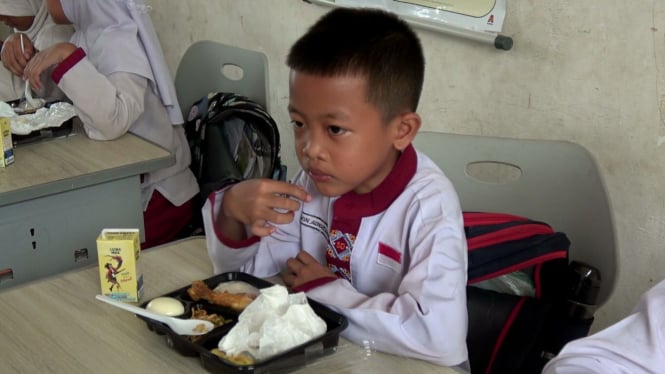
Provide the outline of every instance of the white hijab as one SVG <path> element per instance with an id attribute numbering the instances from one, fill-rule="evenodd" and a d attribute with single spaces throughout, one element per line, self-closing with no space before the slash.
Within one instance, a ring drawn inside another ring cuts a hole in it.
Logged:
<path id="1" fill-rule="evenodd" d="M 19 17 L 24 16 L 31 16 L 35 15 L 41 6 L 44 0 L 2 0 L 0 3 L 0 14 L 2 15 Z"/>
<path id="2" fill-rule="evenodd" d="M 0 0 L 0 14 L 2 15 L 19 17 L 24 16 L 35 16 L 33 23 L 28 30 L 13 30 L 16 32 L 23 32 L 32 40 L 36 42 L 38 38 L 39 33 L 47 22 L 51 22 L 50 18 L 43 3 L 43 0 Z"/>
<path id="3" fill-rule="evenodd" d="M 150 7 L 146 6 L 142 0 L 60 0 L 65 15 L 76 27 L 70 41 L 77 46 L 82 48 L 100 73 L 106 75 L 116 72 L 129 72 L 145 77 L 152 83 L 154 91 L 161 99 L 168 112 L 172 123 L 178 125 L 184 122 L 178 102 L 172 78 L 166 64 L 161 47 L 148 14 Z"/>

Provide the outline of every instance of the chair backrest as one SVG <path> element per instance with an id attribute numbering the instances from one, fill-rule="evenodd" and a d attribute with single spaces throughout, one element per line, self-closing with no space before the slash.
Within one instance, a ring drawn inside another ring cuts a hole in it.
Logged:
<path id="1" fill-rule="evenodd" d="M 268 102 L 268 64 L 266 56 L 261 52 L 228 45 L 208 40 L 194 42 L 186 51 L 180 61 L 176 72 L 175 85 L 179 103 L 186 119 L 192 103 L 211 92 L 228 92 L 245 96 L 262 105 L 269 113 Z"/>
<path id="2" fill-rule="evenodd" d="M 571 240 L 570 259 L 586 263 L 599 269 L 602 279 L 597 305 L 604 305 L 614 288 L 618 256 L 613 218 L 605 188 L 596 163 L 591 154 L 580 145 L 565 141 L 531 140 L 465 135 L 423 131 L 415 137 L 414 146 L 438 164 L 456 188 L 463 210 L 512 213 L 548 223 L 557 231 L 564 232 Z"/>

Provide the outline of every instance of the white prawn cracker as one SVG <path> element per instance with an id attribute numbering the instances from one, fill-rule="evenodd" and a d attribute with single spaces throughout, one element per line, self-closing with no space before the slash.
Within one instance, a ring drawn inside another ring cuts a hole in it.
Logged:
<path id="1" fill-rule="evenodd" d="M 243 293 L 249 295 L 253 298 L 257 297 L 260 293 L 260 290 L 256 287 L 246 282 L 242 281 L 226 281 L 218 284 L 212 291 L 219 292 L 227 292 L 233 294 L 239 294 Z"/>
<path id="2" fill-rule="evenodd" d="M 220 340 L 218 348 L 228 356 L 234 356 L 245 353 L 249 353 L 258 362 L 269 358 L 323 335 L 327 330 L 326 322 L 316 314 L 309 304 L 304 293 L 289 294 L 287 289 L 279 284 L 268 288 L 261 289 L 261 294 L 240 314 L 237 324 Z"/>

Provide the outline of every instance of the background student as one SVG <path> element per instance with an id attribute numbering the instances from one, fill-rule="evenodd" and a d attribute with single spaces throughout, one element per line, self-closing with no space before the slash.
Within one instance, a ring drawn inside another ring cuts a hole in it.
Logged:
<path id="1" fill-rule="evenodd" d="M 301 167 L 292 184 L 266 179 L 247 180 L 210 195 L 203 209 L 208 249 L 216 273 L 241 270 L 262 277 L 280 274 L 286 285 L 330 306 L 347 317 L 351 324 L 342 334 L 355 343 L 367 344 L 381 351 L 422 359 L 446 366 L 466 365 L 468 358 L 466 343 L 467 319 L 465 286 L 467 278 L 467 249 L 458 197 L 450 181 L 428 157 L 414 149 L 411 143 L 420 128 L 421 120 L 416 112 L 424 77 L 424 58 L 419 39 L 406 23 L 393 15 L 379 10 L 338 8 L 325 15 L 292 46 L 286 61 L 291 70 L 289 108 L 295 139 L 296 153 Z"/>
<path id="2" fill-rule="evenodd" d="M 173 240 L 192 218 L 192 199 L 198 192 L 198 186 L 190 167 L 190 152 L 182 125 L 183 121 L 172 79 L 166 65 L 148 13 L 149 9 L 142 0 L 112 1 L 46 0 L 47 7 L 54 20 L 61 24 L 73 23 L 77 28 L 69 42 L 56 44 L 37 53 L 26 66 L 25 75 L 36 90 L 42 88 L 41 73 L 50 67 L 56 66 L 51 77 L 72 102 L 88 136 L 98 140 L 111 140 L 130 132 L 162 147 L 175 154 L 175 165 L 142 175 L 142 190 L 146 239 L 143 249 Z"/>
<path id="3" fill-rule="evenodd" d="M 14 31 L 2 43 L 2 49 L 0 55 L 2 62 L 0 69 L 0 101 L 10 101 L 24 97 L 25 83 L 23 79 L 23 71 L 29 59 L 38 51 L 56 43 L 69 40 L 73 32 L 73 28 L 69 25 L 58 25 L 54 23 L 47 11 L 43 0 L 0 0 L 0 20 Z M 54 82 L 46 82 L 43 89 L 33 95 L 42 98 L 49 100 L 61 99 L 65 97 Z M 22 35 L 24 51 L 21 47 L 21 34 Z"/>
<path id="4" fill-rule="evenodd" d="M 545 366 L 542 374 L 575 374 L 580 373 L 619 374 L 665 373 L 665 279 L 644 294 L 639 302 L 630 315 L 616 323 L 590 336 L 569 342 L 554 359 Z"/>

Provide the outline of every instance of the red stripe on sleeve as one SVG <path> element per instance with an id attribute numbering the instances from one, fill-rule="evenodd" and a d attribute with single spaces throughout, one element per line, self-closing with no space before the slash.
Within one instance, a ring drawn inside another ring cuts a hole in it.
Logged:
<path id="1" fill-rule="evenodd" d="M 60 63 L 53 71 L 51 76 L 55 83 L 58 84 L 66 72 L 67 72 L 75 65 L 84 58 L 87 56 L 85 52 L 82 48 L 78 48 Z"/>
<path id="2" fill-rule="evenodd" d="M 333 277 L 326 277 L 322 278 L 316 279 L 301 285 L 293 288 L 293 291 L 298 292 L 306 292 L 310 290 L 326 284 L 336 280 L 339 278 Z"/>

